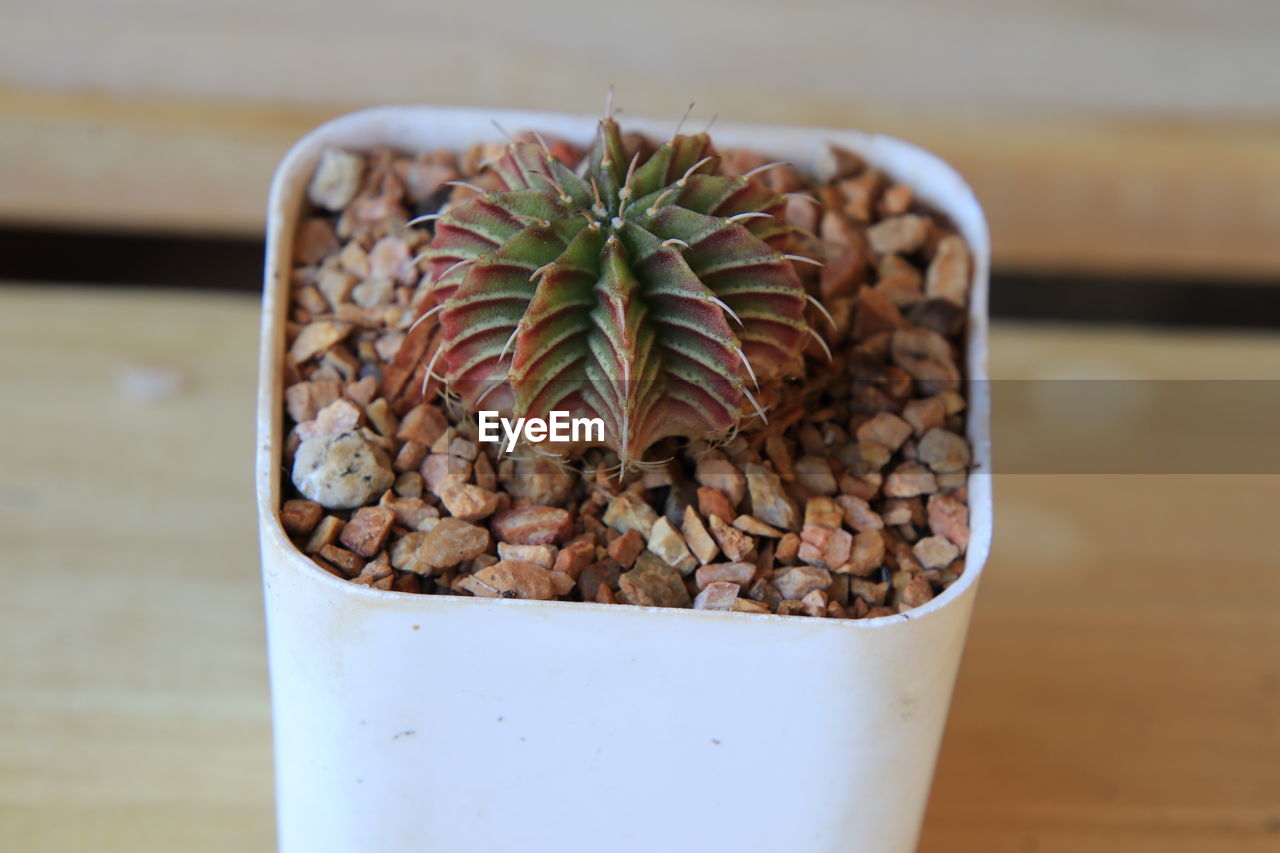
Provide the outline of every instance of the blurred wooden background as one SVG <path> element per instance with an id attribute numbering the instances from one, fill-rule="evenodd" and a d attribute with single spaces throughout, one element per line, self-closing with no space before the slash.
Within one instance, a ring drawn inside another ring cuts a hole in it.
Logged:
<path id="1" fill-rule="evenodd" d="M 1264 280 L 1280 278 L 1280 9 L 1275 0 L 1131 0 L 1113 3 L 907 0 L 753 2 L 656 0 L 641 6 L 556 0 L 444 5 L 399 0 L 194 3 L 169 0 L 59 0 L 22 4 L 9 0 L 0 29 L 0 224 L 254 235 L 261 230 L 268 177 L 289 143 L 318 122 L 352 108 L 379 103 L 423 102 L 598 112 L 608 83 L 616 84 L 620 106 L 635 114 L 678 116 L 693 99 L 702 118 L 850 126 L 893 133 L 923 144 L 955 163 L 972 180 L 992 219 L 998 268 Z"/>

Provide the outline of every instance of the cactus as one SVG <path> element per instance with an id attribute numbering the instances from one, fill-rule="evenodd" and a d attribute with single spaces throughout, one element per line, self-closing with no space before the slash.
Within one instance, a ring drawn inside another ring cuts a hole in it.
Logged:
<path id="1" fill-rule="evenodd" d="M 439 345 L 427 369 L 428 378 L 438 374 L 469 410 L 496 409 L 516 416 L 545 417 L 552 409 L 604 420 L 606 444 L 626 467 L 640 462 L 650 445 L 669 436 L 700 438 L 726 434 L 746 418 L 764 414 L 753 391 L 765 382 L 800 373 L 802 350 L 810 330 L 804 316 L 807 294 L 791 262 L 805 259 L 783 253 L 791 231 L 782 218 L 786 200 L 749 174 L 732 177 L 714 174 L 718 160 L 707 134 L 676 135 L 643 159 L 639 151 L 629 158 L 618 123 L 608 116 L 600 121 L 596 139 L 579 170 L 558 159 L 544 142 L 513 141 L 492 167 L 500 189 L 476 191 L 436 215 L 434 236 L 427 253 L 430 314 L 439 313 Z"/>

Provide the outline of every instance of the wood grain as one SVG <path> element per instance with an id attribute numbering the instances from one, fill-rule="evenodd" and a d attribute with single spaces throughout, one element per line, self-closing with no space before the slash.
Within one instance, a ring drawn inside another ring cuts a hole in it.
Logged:
<path id="1" fill-rule="evenodd" d="M 0 375 L 9 451 L 0 470 L 0 529 L 7 585 L 0 611 L 0 849 L 45 851 L 265 851 L 273 849 L 268 705 L 250 472 L 257 304 L 249 298 L 0 287 Z M 1280 557 L 1271 535 L 1280 475 L 1027 476 L 996 476 L 996 546 L 983 581 L 920 849 L 929 853 L 1134 853 L 1274 850 L 1280 838 Z M 1102 365 L 1148 377 L 1280 379 L 1280 337 L 1099 332 L 996 325 L 992 341 L 992 376 L 1001 379 L 1086 373 Z M 1009 433 L 996 392 L 996 451 Z M 139 397 L 137 389 L 171 387 L 174 393 Z"/>
<path id="2" fill-rule="evenodd" d="M 16 8 L 0 32 L 0 220 L 120 228 L 260 233 L 268 176 L 291 140 L 324 118 L 370 104 L 420 102 L 596 112 L 611 82 L 628 113 L 675 116 L 696 100 L 695 124 L 716 112 L 720 119 L 856 127 L 899 135 L 937 151 L 968 175 L 991 216 L 997 264 L 1003 267 L 1276 279 L 1280 265 L 1280 65 L 1273 60 L 1280 10 L 1268 0 L 1141 0 L 1120 4 L 978 2 L 969 4 L 878 0 L 855 4 L 808 0 L 784 4 L 664 0 L 646 4 L 644 20 L 666 22 L 659 34 L 637 38 L 637 12 L 626 6 L 543 0 L 535 8 L 510 2 L 440 9 L 400 0 L 363 3 L 234 0 L 212 5 L 155 0 L 69 1 Z"/>

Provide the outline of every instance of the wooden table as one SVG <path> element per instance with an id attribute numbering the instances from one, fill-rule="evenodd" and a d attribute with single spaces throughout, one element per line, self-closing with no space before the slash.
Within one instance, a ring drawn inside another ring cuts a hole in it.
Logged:
<path id="1" fill-rule="evenodd" d="M 0 849 L 19 851 L 268 851 L 273 845 L 269 718 L 251 477 L 257 302 L 247 297 L 0 287 L 0 391 L 4 395 L 5 452 L 0 471 L 0 533 L 6 582 L 0 616 Z M 927 853 L 1276 851 L 1280 846 L 1280 558 L 1275 522 L 1280 476 L 1035 474 L 997 475 L 997 541 L 979 599 L 921 845 Z M 1147 377 L 1280 378 L 1280 337 L 1045 329 L 997 325 L 992 340 L 994 376 L 1009 378 L 1119 371 Z M 1011 428 L 997 392 L 997 441 Z M 1144 422 L 1136 412 L 1137 427 L 1161 434 L 1177 425 Z"/>

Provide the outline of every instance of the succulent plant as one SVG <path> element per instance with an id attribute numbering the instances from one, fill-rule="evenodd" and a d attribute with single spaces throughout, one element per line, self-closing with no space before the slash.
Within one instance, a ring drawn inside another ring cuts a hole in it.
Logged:
<path id="1" fill-rule="evenodd" d="M 764 415 L 753 391 L 760 383 L 800 373 L 809 327 L 803 314 L 808 297 L 786 248 L 791 231 L 782 218 L 786 200 L 752 175 L 726 176 L 714 173 L 719 160 L 706 133 L 673 136 L 645 158 L 639 151 L 629 157 L 619 124 L 610 117 L 601 120 L 595 142 L 578 169 L 556 157 L 544 141 L 513 141 L 492 167 L 499 190 L 479 190 L 436 215 L 434 237 L 427 252 L 432 312 L 439 314 L 439 342 L 427 375 L 440 375 L 468 409 L 494 409 L 517 416 L 546 417 L 553 409 L 604 420 L 605 442 L 625 466 L 640 462 L 647 447 L 668 436 L 711 437 L 731 431 L 745 418 Z"/>

